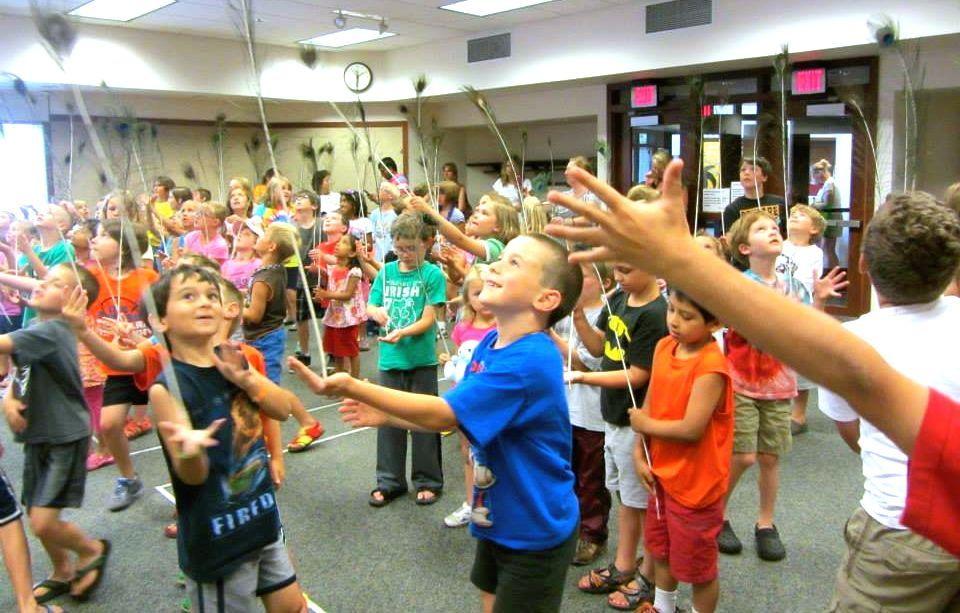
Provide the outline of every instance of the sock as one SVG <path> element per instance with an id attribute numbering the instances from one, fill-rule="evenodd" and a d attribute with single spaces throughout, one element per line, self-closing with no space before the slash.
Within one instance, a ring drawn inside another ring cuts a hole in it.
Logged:
<path id="1" fill-rule="evenodd" d="M 655 596 L 654 607 L 658 613 L 675 613 L 678 595 L 678 591 L 666 591 L 656 587 L 655 592 Z"/>

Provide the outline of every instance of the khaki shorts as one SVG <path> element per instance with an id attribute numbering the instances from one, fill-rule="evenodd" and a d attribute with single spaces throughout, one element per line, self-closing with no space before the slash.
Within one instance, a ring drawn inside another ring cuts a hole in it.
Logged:
<path id="1" fill-rule="evenodd" d="M 792 448 L 792 440 L 790 427 L 791 409 L 791 400 L 772 400 L 756 399 L 735 393 L 734 453 L 762 453 L 780 456 Z"/>
<path id="2" fill-rule="evenodd" d="M 960 560 L 928 540 L 908 530 L 891 529 L 876 521 L 859 507 L 848 521 L 845 530 L 846 551 L 839 569 L 833 597 L 828 610 L 834 612 L 888 612 L 946 611 L 954 613 L 960 611 Z"/>

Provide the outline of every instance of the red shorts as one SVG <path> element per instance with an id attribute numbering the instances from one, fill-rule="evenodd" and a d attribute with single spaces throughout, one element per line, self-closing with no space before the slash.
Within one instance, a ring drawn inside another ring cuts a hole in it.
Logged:
<path id="1" fill-rule="evenodd" d="M 356 357 L 360 354 L 358 335 L 359 324 L 347 327 L 339 328 L 325 326 L 323 341 L 325 351 L 335 357 Z"/>
<path id="2" fill-rule="evenodd" d="M 657 505 L 651 502 L 647 509 L 644 536 L 645 547 L 648 554 L 659 560 L 668 560 L 671 573 L 676 580 L 691 584 L 707 583 L 718 577 L 718 549 L 716 540 L 722 529 L 724 518 L 724 497 L 705 507 L 694 509 L 683 506 L 667 494 L 658 485 L 657 492 L 661 517 L 657 518 Z"/>

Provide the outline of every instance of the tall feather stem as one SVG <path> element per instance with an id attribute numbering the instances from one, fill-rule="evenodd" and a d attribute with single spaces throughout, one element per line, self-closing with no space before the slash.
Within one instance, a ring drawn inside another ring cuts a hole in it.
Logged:
<path id="1" fill-rule="evenodd" d="M 269 126 L 267 121 L 260 80 L 260 72 L 256 56 L 254 44 L 254 20 L 252 14 L 252 0 L 237 0 L 240 4 L 239 8 L 234 7 L 240 14 L 242 22 L 242 33 L 248 57 L 257 105 L 272 166 L 276 172 L 280 172 L 276 159 Z"/>

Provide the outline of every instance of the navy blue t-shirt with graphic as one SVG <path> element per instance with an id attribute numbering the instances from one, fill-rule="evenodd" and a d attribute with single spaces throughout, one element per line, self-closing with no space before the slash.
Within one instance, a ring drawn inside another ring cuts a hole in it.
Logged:
<path id="1" fill-rule="evenodd" d="M 471 531 L 474 536 L 516 550 L 539 551 L 558 546 L 571 536 L 579 521 L 579 506 L 573 489 L 574 477 L 571 466 L 572 434 L 563 380 L 563 359 L 555 345 L 544 332 L 529 334 L 502 348 L 495 348 L 499 333 L 491 332 L 477 346 L 462 381 L 443 396 L 454 411 L 460 428 L 472 444 L 475 469 L 475 484 Z"/>
<path id="2" fill-rule="evenodd" d="M 226 420 L 215 436 L 220 444 L 207 449 L 210 475 L 202 485 L 188 485 L 179 479 L 173 470 L 167 450 L 163 449 L 171 476 L 178 514 L 178 554 L 180 567 L 193 581 L 209 583 L 230 574 L 249 557 L 279 537 L 280 519 L 273 484 L 269 472 L 269 460 L 263 437 L 263 428 L 258 406 L 239 388 L 229 381 L 214 367 L 198 367 L 173 359 L 173 364 L 185 408 L 195 429 L 205 428 L 221 417 Z M 155 382 L 169 389 L 165 374 Z"/>

